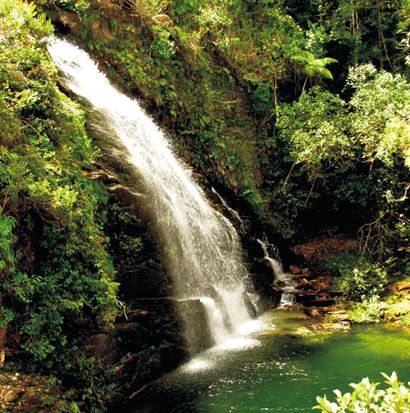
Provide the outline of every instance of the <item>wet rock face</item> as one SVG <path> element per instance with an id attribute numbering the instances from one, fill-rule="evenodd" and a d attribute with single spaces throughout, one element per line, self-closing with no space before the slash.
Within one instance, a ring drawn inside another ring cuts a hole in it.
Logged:
<path id="1" fill-rule="evenodd" d="M 207 320 L 206 311 L 202 303 L 197 299 L 191 299 L 178 302 L 175 305 L 178 310 L 184 312 L 189 311 L 193 315 L 187 321 L 187 325 L 183 326 L 185 332 L 184 336 L 189 333 L 192 337 L 190 348 L 187 349 L 190 356 L 194 356 L 196 354 L 209 348 L 215 344 L 211 339 L 211 334 Z"/>
<path id="2" fill-rule="evenodd" d="M 79 330 L 88 332 L 82 343 L 81 350 L 85 355 L 95 357 L 99 365 L 105 369 L 113 369 L 117 398 L 112 402 L 120 407 L 138 388 L 155 379 L 182 363 L 187 357 L 184 340 L 182 334 L 183 329 L 176 312 L 176 303 L 168 297 L 172 294 L 172 285 L 161 261 L 160 247 L 152 225 L 145 213 L 139 206 L 135 198 L 135 191 L 124 183 L 125 179 L 105 165 L 99 165 L 98 169 L 90 173 L 89 178 L 98 180 L 109 188 L 113 188 L 104 211 L 104 232 L 110 241 L 107 246 L 117 273 L 116 280 L 119 284 L 118 296 L 124 306 L 111 331 L 92 331 L 93 326 L 88 319 L 75 320 Z"/>
<path id="3" fill-rule="evenodd" d="M 114 265 L 117 272 L 116 280 L 120 283 L 119 292 L 120 299 L 126 302 L 139 298 L 150 298 L 165 297 L 172 294 L 172 283 L 165 270 L 161 260 L 161 255 L 153 227 L 149 221 L 143 217 L 143 213 L 137 213 L 136 201 L 130 207 L 128 201 L 124 203 L 124 198 L 114 193 L 109 204 L 109 211 L 105 231 L 110 240 L 109 249 L 114 261 Z"/>
<path id="4" fill-rule="evenodd" d="M 169 298 L 172 293 L 172 285 L 161 261 L 161 253 L 153 226 L 144 213 L 140 210 L 133 191 L 112 191 L 108 207 L 108 213 L 105 231 L 110 240 L 109 247 L 117 273 L 116 279 L 119 283 L 119 298 L 124 304 L 123 314 L 117 319 L 113 332 L 109 334 L 98 334 L 90 338 L 95 352 L 114 367 L 121 400 L 115 401 L 120 405 L 134 392 L 140 387 L 179 365 L 187 356 L 183 335 L 183 328 L 178 318 L 175 301 Z M 114 184 L 127 188 L 122 182 Z"/>
<path id="5" fill-rule="evenodd" d="M 301 273 L 298 279 L 297 287 L 296 301 L 307 307 L 324 307 L 332 305 L 335 303 L 334 299 L 334 295 L 329 292 L 331 287 L 332 275 L 323 275 L 315 276 L 305 272 L 305 274 Z"/>
<path id="6" fill-rule="evenodd" d="M 141 387 L 182 363 L 187 357 L 182 331 L 182 327 L 177 317 L 175 301 L 168 298 L 147 298 L 145 299 L 137 299 L 129 303 L 134 309 L 123 316 L 115 325 L 114 332 L 122 358 L 114 367 L 121 396 L 121 400 L 116 400 L 119 407 Z"/>

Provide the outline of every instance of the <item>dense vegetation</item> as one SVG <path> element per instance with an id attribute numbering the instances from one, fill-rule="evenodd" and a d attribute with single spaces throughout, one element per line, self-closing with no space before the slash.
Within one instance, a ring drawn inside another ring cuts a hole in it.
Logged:
<path id="1" fill-rule="evenodd" d="M 77 321 L 85 317 L 97 328 L 109 327 L 114 321 L 118 307 L 114 269 L 106 248 L 107 239 L 101 230 L 102 222 L 101 209 L 108 198 L 101 184 L 87 180 L 83 172 L 90 169 L 97 154 L 85 132 L 83 112 L 80 107 L 59 90 L 57 71 L 51 62 L 46 49 L 47 38 L 52 32 L 52 27 L 43 14 L 37 15 L 34 5 L 21 3 L 11 0 L 0 3 L 0 121 L 1 125 L 0 168 L 0 264 L 1 284 L 0 328 L 7 329 L 7 352 L 12 356 L 8 367 L 17 362 L 24 369 L 51 372 L 62 372 L 90 385 L 88 374 L 92 372 L 92 363 L 83 355 L 77 353 L 81 331 Z"/>
<path id="2" fill-rule="evenodd" d="M 362 249 L 377 256 L 390 253 L 401 241 L 391 234 L 397 229 L 399 238 L 405 235 L 405 222 L 401 217 L 407 195 L 409 157 L 408 134 L 408 69 L 406 65 L 408 18 L 406 2 L 357 2 L 339 1 L 332 5 L 325 2 L 247 1 L 183 2 L 151 1 L 143 2 L 114 1 L 102 3 L 101 7 L 81 1 L 44 2 L 51 15 L 62 8 L 66 13 L 59 23 L 67 24 L 63 31 L 71 30 L 105 65 L 110 76 L 144 98 L 153 114 L 173 135 L 182 155 L 214 181 L 221 183 L 249 202 L 257 213 L 265 216 L 283 237 L 311 235 L 312 228 L 305 220 L 315 220 L 321 213 L 323 226 L 342 225 L 344 230 L 355 231 L 362 226 Z"/>
<path id="3" fill-rule="evenodd" d="M 40 1 L 63 32 L 73 35 L 105 65 L 110 76 L 143 99 L 152 113 L 171 134 L 180 153 L 194 167 L 201 170 L 211 182 L 246 202 L 256 216 L 281 237 L 296 242 L 318 236 L 332 228 L 358 240 L 357 256 L 347 256 L 344 268 L 359 260 L 358 277 L 367 278 L 368 268 L 386 276 L 373 278 L 374 284 L 385 283 L 407 275 L 409 238 L 408 203 L 410 153 L 409 134 L 408 40 L 409 14 L 407 1 L 311 2 L 240 0 L 204 2 L 198 0 L 129 2 L 117 0 L 99 3 L 79 1 Z M 346 293 L 356 288 L 354 279 L 342 275 L 337 287 Z M 378 298 L 383 291 L 373 293 L 364 282 L 365 297 L 355 291 L 350 297 L 356 300 Z"/>
<path id="4" fill-rule="evenodd" d="M 370 382 L 368 378 L 364 378 L 360 383 L 354 383 L 350 384 L 354 391 L 343 394 L 338 389 L 334 390 L 336 397 L 336 402 L 331 402 L 325 396 L 316 398 L 319 404 L 313 408 L 319 410 L 325 413 L 335 413 L 367 411 L 371 411 L 377 413 L 381 413 L 390 411 L 395 412 L 406 412 L 410 404 L 410 394 L 408 386 L 410 383 L 405 384 L 399 381 L 395 372 L 390 376 L 382 373 L 388 388 L 384 389 L 378 389 L 379 383 Z"/>
<path id="5" fill-rule="evenodd" d="M 330 228 L 359 240 L 356 254 L 330 257 L 325 265 L 338 276 L 333 287 L 353 301 L 380 314 L 380 300 L 390 282 L 410 276 L 409 247 L 410 132 L 409 43 L 410 16 L 408 0 L 311 1 L 280 0 L 161 0 L 133 1 L 39 0 L 28 3 L 12 0 L 0 1 L 0 328 L 6 335 L 11 366 L 55 374 L 83 390 L 84 407 L 105 404 L 104 374 L 97 374 L 99 363 L 79 351 L 85 330 L 110 330 L 120 308 L 112 254 L 107 233 L 122 212 L 115 211 L 103 184 L 87 178 L 100 154 L 87 135 L 83 109 L 60 90 L 58 74 L 47 53 L 46 42 L 54 27 L 84 45 L 106 68 L 108 75 L 142 100 L 172 138 L 181 156 L 253 216 L 282 238 L 294 243 L 305 241 Z M 139 254 L 142 248 L 137 233 L 126 238 L 125 256 Z"/>

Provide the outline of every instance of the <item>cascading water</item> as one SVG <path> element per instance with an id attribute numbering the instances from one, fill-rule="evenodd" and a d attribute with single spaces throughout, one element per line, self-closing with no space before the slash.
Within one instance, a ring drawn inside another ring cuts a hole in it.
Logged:
<path id="1" fill-rule="evenodd" d="M 290 305 L 295 304 L 295 288 L 296 284 L 295 281 L 290 274 L 284 272 L 283 268 L 282 263 L 278 254 L 274 249 L 275 258 L 272 258 L 269 253 L 268 249 L 271 245 L 257 238 L 257 242 L 260 244 L 264 254 L 264 258 L 269 264 L 273 271 L 275 275 L 276 280 L 283 284 L 281 298 L 279 305 L 279 307 L 282 307 Z"/>
<path id="2" fill-rule="evenodd" d="M 194 182 L 189 171 L 174 156 L 169 143 L 162 132 L 144 112 L 136 101 L 129 98 L 114 88 L 86 53 L 77 47 L 63 40 L 57 40 L 48 48 L 51 56 L 64 75 L 66 84 L 73 92 L 87 100 L 104 118 L 106 122 L 115 133 L 119 144 L 125 148 L 128 160 L 142 178 L 144 189 L 146 193 L 144 198 L 151 213 L 163 245 L 167 266 L 174 283 L 175 298 L 179 300 L 199 299 L 205 309 L 213 341 L 217 344 L 223 341 L 250 318 L 245 302 L 246 292 L 244 283 L 247 273 L 243 263 L 241 249 L 236 231 L 226 218 L 211 208 L 202 191 Z M 189 306 L 184 305 L 181 317 L 186 326 L 191 324 Z M 189 331 L 185 331 L 188 347 L 195 339 Z"/>

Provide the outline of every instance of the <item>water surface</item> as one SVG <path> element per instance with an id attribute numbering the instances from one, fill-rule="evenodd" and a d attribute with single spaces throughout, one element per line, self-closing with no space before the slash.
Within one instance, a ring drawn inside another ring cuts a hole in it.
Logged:
<path id="1" fill-rule="evenodd" d="M 167 375 L 149 387 L 139 395 L 130 411 L 137 413 L 212 413 L 295 412 L 308 412 L 315 403 L 315 396 L 326 394 L 331 397 L 333 389 L 338 388 L 344 392 L 349 390 L 349 383 L 358 381 L 366 376 L 375 381 L 382 382 L 381 371 L 388 373 L 395 370 L 402 381 L 410 381 L 410 336 L 408 331 L 379 325 L 374 326 L 357 326 L 348 331 L 319 336 L 302 336 L 298 333 L 305 323 L 303 314 L 276 310 L 265 314 L 262 319 L 266 327 L 258 333 L 253 334 L 248 342 L 239 340 L 236 347 L 233 342 L 230 349 L 217 348 L 209 350 L 177 370 Z"/>

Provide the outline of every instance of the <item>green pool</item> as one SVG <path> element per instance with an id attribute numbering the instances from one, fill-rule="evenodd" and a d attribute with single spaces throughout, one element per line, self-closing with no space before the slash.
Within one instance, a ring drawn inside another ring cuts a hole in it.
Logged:
<path id="1" fill-rule="evenodd" d="M 367 376 L 376 381 L 382 381 L 381 371 L 388 373 L 395 370 L 402 381 L 410 381 L 410 333 L 405 330 L 383 326 L 357 326 L 348 331 L 324 335 L 303 336 L 299 333 L 305 322 L 303 314 L 276 310 L 264 314 L 260 320 L 264 325 L 261 331 L 239 339 L 221 348 L 208 351 L 150 386 L 139 395 L 129 410 L 135 413 L 197 413 L 308 412 L 315 403 L 316 394 L 331 396 L 333 388 L 348 391 L 348 383 L 359 381 L 362 377 Z"/>

